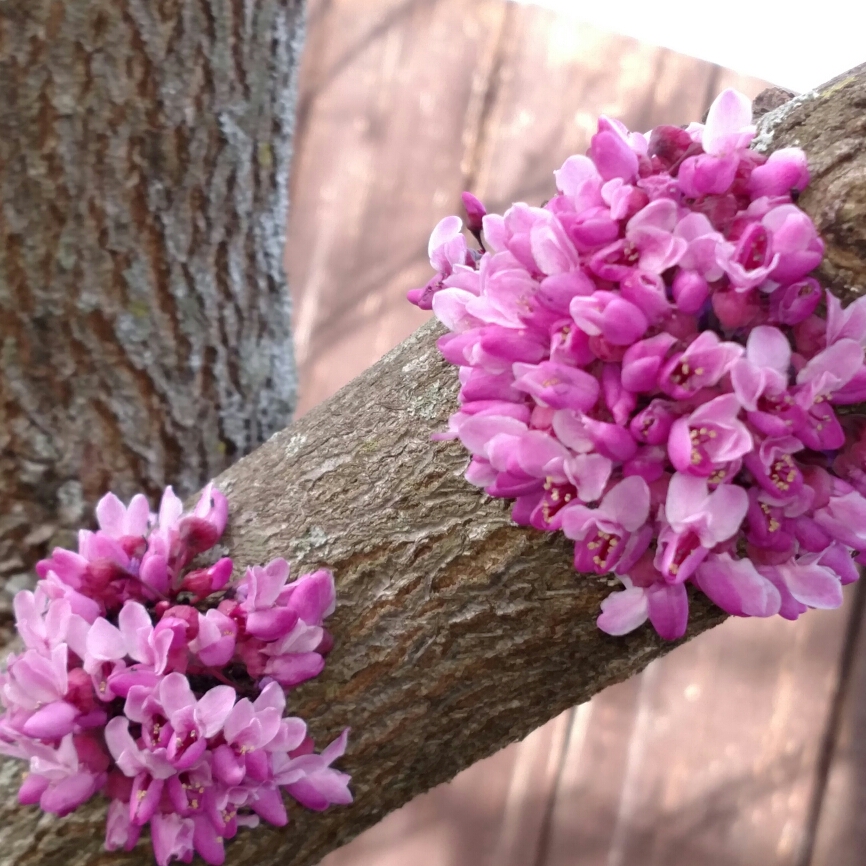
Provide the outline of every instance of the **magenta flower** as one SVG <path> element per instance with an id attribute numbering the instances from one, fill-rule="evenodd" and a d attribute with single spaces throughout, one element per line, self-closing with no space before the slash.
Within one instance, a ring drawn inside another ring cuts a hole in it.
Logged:
<path id="1" fill-rule="evenodd" d="M 30 757 L 30 771 L 19 792 L 19 801 L 24 805 L 39 803 L 42 810 L 63 816 L 69 814 L 95 794 L 105 782 L 104 766 L 102 772 L 95 772 L 82 762 L 75 744 L 73 735 L 69 733 L 63 737 L 57 748 L 34 742 L 28 746 Z"/>
<path id="2" fill-rule="evenodd" d="M 757 166 L 752 172 L 749 178 L 749 191 L 753 198 L 765 196 L 785 196 L 793 190 L 802 191 L 809 184 L 809 173 L 805 153 L 798 148 L 782 148 L 770 154 L 765 164 Z"/>
<path id="3" fill-rule="evenodd" d="M 581 504 L 568 505 L 561 513 L 561 524 L 564 534 L 575 541 L 575 568 L 579 571 L 602 574 L 612 570 L 623 555 L 628 537 L 646 523 L 649 515 L 650 493 L 646 483 L 640 476 L 632 476 L 623 480 L 606 494 L 597 509 L 590 509 Z"/>
<path id="4" fill-rule="evenodd" d="M 753 438 L 746 425 L 738 419 L 741 407 L 735 394 L 727 394 L 709 401 L 696 409 L 690 416 L 676 420 L 672 425 L 668 443 L 669 455 L 675 469 L 693 475 L 708 476 L 718 469 L 750 453 L 753 447 Z"/>
<path id="5" fill-rule="evenodd" d="M 762 219 L 762 225 L 772 234 L 772 248 L 778 259 L 771 273 L 771 278 L 778 283 L 785 284 L 802 279 L 819 264 L 823 256 L 824 245 L 819 237 L 812 221 L 806 214 L 793 204 L 784 204 L 770 210 Z"/>
<path id="6" fill-rule="evenodd" d="M 694 396 L 703 389 L 716 385 L 744 353 L 743 348 L 735 343 L 721 341 L 713 331 L 705 331 L 696 337 L 683 352 L 673 355 L 661 370 L 659 383 L 662 391 L 674 398 L 681 400 Z"/>
<path id="7" fill-rule="evenodd" d="M 540 403 L 553 409 L 573 409 L 579 411 L 587 411 L 595 405 L 600 393 L 600 387 L 598 381 L 584 370 L 549 361 L 536 365 L 518 363 L 514 364 L 514 387 L 535 397 Z"/>
<path id="8" fill-rule="evenodd" d="M 517 203 L 500 216 L 488 213 L 470 196 L 465 204 L 470 220 L 482 219 L 485 238 L 438 282 L 440 317 L 452 331 L 437 342 L 445 359 L 458 367 L 460 407 L 435 439 L 458 438 L 472 455 L 464 477 L 493 497 L 513 498 L 513 521 L 573 538 L 577 570 L 619 575 L 625 588 L 606 599 L 597 624 L 609 634 L 625 634 L 648 620 L 664 639 L 677 639 L 687 631 L 689 582 L 733 614 L 796 618 L 807 609 L 834 606 L 841 584 L 855 580 L 857 562 L 866 563 L 860 494 L 866 495 L 866 452 L 857 423 L 837 414 L 837 407 L 866 401 L 866 301 L 843 307 L 831 294 L 822 310 L 820 283 L 807 275 L 820 261 L 824 247 L 814 224 L 793 200 L 809 181 L 806 156 L 796 147 L 765 156 L 748 149 L 755 133 L 749 100 L 729 89 L 714 100 L 705 124 L 660 127 L 644 135 L 630 133 L 620 122 L 602 117 L 587 155 L 570 157 L 555 174 L 558 191 L 542 208 Z M 250 635 L 239 637 L 236 651 L 252 670 L 273 675 L 287 688 L 320 665 L 317 631 L 302 621 L 265 650 Z M 80 585 L 81 563 L 61 563 Z"/>
<path id="9" fill-rule="evenodd" d="M 214 865 L 225 861 L 224 843 L 242 826 L 253 827 L 262 819 L 283 826 L 288 819 L 282 791 L 274 776 L 293 760 L 303 758 L 290 782 L 298 785 L 298 801 L 310 799 L 317 810 L 332 802 L 349 803 L 348 777 L 329 765 L 344 752 L 345 740 L 316 756 L 303 720 L 285 716 L 284 690 L 320 672 L 333 641 L 323 625 L 336 606 L 333 576 L 322 569 L 287 584 L 288 566 L 282 559 L 253 569 L 218 602 L 210 596 L 228 585 L 233 565 L 225 558 L 208 567 L 186 572 L 187 563 L 218 540 L 227 519 L 226 499 L 208 485 L 194 510 L 187 514 L 170 488 L 164 493 L 158 514 L 152 517 L 139 496 L 127 507 L 110 495 L 96 507 L 101 530 L 80 533 L 78 553 L 57 550 L 40 565 L 41 578 L 35 591 L 20 593 L 13 603 L 26 650 L 9 658 L 6 672 L 0 675 L 0 697 L 6 711 L 0 720 L 0 753 L 30 762 L 30 770 L 19 790 L 20 801 L 64 816 L 100 790 L 110 797 L 105 840 L 108 850 L 132 849 L 143 826 L 150 824 L 154 851 L 161 866 L 178 857 L 189 861 L 195 852 Z M 182 594 L 191 594 L 196 602 L 211 598 L 208 612 L 197 611 Z"/>
<path id="10" fill-rule="evenodd" d="M 768 617 L 778 613 L 781 605 L 781 597 L 778 589 L 746 559 L 733 559 L 729 554 L 721 553 L 711 555 L 696 571 L 696 582 L 702 591 L 717 605 L 730 614 L 740 616 Z"/>
<path id="11" fill-rule="evenodd" d="M 747 341 L 745 356 L 736 362 L 731 369 L 731 381 L 734 392 L 743 408 L 749 411 L 756 411 L 759 398 L 767 391 L 777 395 L 786 390 L 788 382 L 788 372 L 791 361 L 791 347 L 785 335 L 775 327 L 759 326 L 752 330 Z"/>
<path id="12" fill-rule="evenodd" d="M 602 612 L 597 619 L 597 626 L 606 633 L 615 636 L 619 636 L 629 633 L 637 628 L 647 620 L 648 614 L 648 603 L 645 588 L 632 586 L 628 578 L 619 578 L 626 586 L 625 590 L 612 593 L 601 603 Z"/>
<path id="13" fill-rule="evenodd" d="M 668 583 L 681 583 L 688 579 L 716 545 L 733 537 L 738 530 L 748 510 L 749 498 L 745 490 L 735 484 L 721 484 L 710 493 L 705 479 L 676 472 L 670 481 L 665 508 L 665 515 L 668 525 L 659 534 L 659 545 L 654 564 Z"/>
<path id="14" fill-rule="evenodd" d="M 332 768 L 331 764 L 344 754 L 349 732 L 346 728 L 337 740 L 333 742 L 319 755 L 310 754 L 300 755 L 284 762 L 275 763 L 275 780 L 295 799 L 308 808 L 318 811 L 325 809 L 331 804 L 347 804 L 353 801 L 347 786 L 350 779 L 347 775 Z"/>

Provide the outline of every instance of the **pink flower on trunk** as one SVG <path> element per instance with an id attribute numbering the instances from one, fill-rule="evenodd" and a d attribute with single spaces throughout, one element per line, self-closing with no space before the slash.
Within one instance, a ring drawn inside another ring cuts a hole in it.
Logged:
<path id="1" fill-rule="evenodd" d="M 753 447 L 753 438 L 746 425 L 738 419 L 741 407 L 735 394 L 726 394 L 705 403 L 687 417 L 676 420 L 672 425 L 668 445 L 671 462 L 678 471 L 706 477 L 750 452 Z"/>
<path id="2" fill-rule="evenodd" d="M 659 545 L 654 564 L 668 583 L 681 583 L 688 579 L 716 545 L 733 537 L 738 530 L 748 510 L 749 501 L 747 491 L 734 484 L 721 484 L 710 494 L 705 479 L 677 472 L 670 481 L 665 508 L 665 515 L 668 525 L 659 534 Z"/>
<path id="3" fill-rule="evenodd" d="M 649 516 L 650 492 L 646 482 L 640 476 L 632 476 L 623 480 L 609 491 L 595 510 L 580 504 L 570 505 L 561 512 L 561 525 L 565 535 L 575 541 L 575 567 L 578 571 L 602 574 L 613 570 L 623 555 L 629 537 L 645 524 Z"/>
<path id="4" fill-rule="evenodd" d="M 712 554 L 697 570 L 695 577 L 696 582 L 703 592 L 717 605 L 730 614 L 740 616 L 768 617 L 778 613 L 781 605 L 781 597 L 777 588 L 755 568 L 751 561 L 744 559 L 733 559 L 728 553 Z"/>
<path id="5" fill-rule="evenodd" d="M 736 343 L 720 341 L 717 335 L 711 331 L 705 331 L 696 337 L 683 352 L 673 355 L 661 370 L 659 383 L 662 390 L 675 399 L 682 400 L 694 396 L 703 389 L 715 386 L 744 353 L 743 348 Z"/>
<path id="6" fill-rule="evenodd" d="M 767 326 L 758 326 L 751 331 L 747 341 L 745 357 L 737 361 L 731 369 L 731 381 L 734 392 L 743 408 L 749 411 L 755 411 L 760 397 L 767 391 L 778 395 L 787 388 L 789 367 L 791 362 L 791 346 L 784 334 L 776 328 Z"/>

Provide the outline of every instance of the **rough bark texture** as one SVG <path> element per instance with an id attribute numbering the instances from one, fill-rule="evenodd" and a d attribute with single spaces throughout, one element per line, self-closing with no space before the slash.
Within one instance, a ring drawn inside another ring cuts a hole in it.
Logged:
<path id="1" fill-rule="evenodd" d="M 625 638 L 607 638 L 593 624 L 600 600 L 610 590 L 606 578 L 575 578 L 567 541 L 511 525 L 506 503 L 484 498 L 460 478 L 467 458 L 457 443 L 429 443 L 429 432 L 441 428 L 456 402 L 455 373 L 439 359 L 433 342 L 438 328 L 431 323 L 331 400 L 224 473 L 217 481 L 231 502 L 231 529 L 222 548 L 242 566 L 282 554 L 300 568 L 329 565 L 337 574 L 339 605 L 331 624 L 338 639 L 324 676 L 298 690 L 292 707 L 310 721 L 312 732 L 323 743 L 347 723 L 355 728 L 342 766 L 353 774 L 356 804 L 315 816 L 295 808 L 289 829 L 245 831 L 229 848 L 228 863 L 309 866 L 393 809 L 480 758 L 521 737 L 553 715 L 634 672 L 668 649 L 647 627 Z M 866 82 L 860 75 L 826 93 L 812 94 L 766 116 L 760 145 L 769 148 L 797 141 L 815 160 L 815 189 L 802 200 L 826 231 L 829 262 L 847 262 L 851 273 L 866 265 L 856 241 L 865 209 L 858 202 L 858 179 L 866 169 L 858 107 Z M 141 845 L 133 853 L 108 855 L 100 851 L 104 805 L 95 802 L 61 822 L 13 804 L 20 768 L 6 763 L 0 775 L 0 863 L 22 865 L 147 864 L 151 854 Z M 723 618 L 703 600 L 694 600 L 691 636 Z M 822 218 L 827 184 L 834 184 L 836 209 Z M 842 141 L 836 161 L 814 146 L 817 141 L 830 152 Z M 838 181 L 837 172 L 847 172 L 851 185 Z"/>
<path id="2" fill-rule="evenodd" d="M 289 422 L 295 401 L 295 374 L 289 327 L 289 298 L 282 265 L 297 63 L 303 27 L 301 0 L 0 0 L 0 502 L 0 576 L 15 586 L 43 552 L 90 518 L 88 508 L 104 489 L 156 491 L 169 482 L 188 493 Z"/>

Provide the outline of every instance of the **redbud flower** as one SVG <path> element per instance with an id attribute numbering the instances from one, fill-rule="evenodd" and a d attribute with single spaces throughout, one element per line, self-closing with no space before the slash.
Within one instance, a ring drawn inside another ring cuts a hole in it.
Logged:
<path id="1" fill-rule="evenodd" d="M 660 127 L 645 135 L 632 133 L 619 121 L 602 117 L 587 154 L 571 156 L 554 174 L 557 192 L 542 208 L 516 203 L 502 215 L 487 213 L 474 196 L 463 195 L 470 227 L 481 249 L 468 251 L 456 216 L 438 224 L 430 241 L 438 273 L 414 302 L 433 311 L 452 333 L 438 341 L 444 358 L 459 367 L 460 406 L 439 438 L 457 438 L 472 454 L 465 478 L 492 496 L 514 498 L 513 520 L 546 531 L 562 531 L 575 542 L 575 567 L 580 572 L 613 573 L 625 587 L 604 601 L 597 625 L 615 636 L 649 622 L 667 640 L 683 636 L 688 621 L 688 585 L 698 588 L 731 615 L 799 617 L 806 609 L 838 606 L 842 584 L 856 580 L 856 562 L 866 562 L 866 423 L 837 417 L 837 407 L 866 401 L 866 298 L 846 306 L 828 292 L 824 313 L 821 286 L 810 273 L 820 262 L 825 248 L 812 221 L 793 199 L 810 181 L 806 154 L 790 147 L 766 157 L 748 149 L 755 133 L 749 99 L 728 89 L 713 102 L 705 124 Z M 77 587 L 99 579 L 73 560 L 58 564 Z M 104 549 L 102 571 L 123 568 L 122 550 Z M 300 651 L 291 664 L 303 669 Z"/>

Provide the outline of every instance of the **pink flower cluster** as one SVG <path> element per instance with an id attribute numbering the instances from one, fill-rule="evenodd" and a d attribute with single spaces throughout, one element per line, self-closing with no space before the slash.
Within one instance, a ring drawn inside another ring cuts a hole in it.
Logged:
<path id="1" fill-rule="evenodd" d="M 196 555 L 215 546 L 227 523 L 226 497 L 208 485 L 192 513 L 184 513 L 180 499 L 167 487 L 157 515 L 151 514 L 145 497 L 136 495 L 127 508 L 111 493 L 97 504 L 98 532 L 80 531 L 78 553 L 58 548 L 36 567 L 40 578 L 34 592 L 22 591 L 14 599 L 17 627 L 26 649 L 8 658 L 7 671 L 0 676 L 0 698 L 6 711 L 0 719 L 0 753 L 30 762 L 19 796 L 21 804 L 39 804 L 44 811 L 66 815 L 101 790 L 109 797 L 106 848 L 130 850 L 148 823 L 156 859 L 161 866 L 176 858 L 189 863 L 196 851 L 211 865 L 224 862 L 224 840 L 234 836 L 239 826 L 256 826 L 260 818 L 278 826 L 288 823 L 283 791 L 311 810 L 351 802 L 347 775 L 330 766 L 344 752 L 348 730 L 318 755 L 302 719 L 285 715 L 286 690 L 320 673 L 332 641 L 322 622 L 335 609 L 335 584 L 329 571 L 316 571 L 287 584 L 289 569 L 284 559 L 248 569 L 242 580 L 231 586 L 232 561 L 224 557 L 209 568 L 187 569 Z"/>
<path id="2" fill-rule="evenodd" d="M 660 126 L 644 136 L 602 116 L 586 156 L 572 156 L 555 174 L 558 193 L 541 208 L 516 203 L 502 216 L 488 213 L 473 195 L 464 193 L 469 229 L 481 249 L 468 248 L 458 217 L 442 219 L 432 234 L 429 250 L 436 277 L 408 295 L 413 304 L 432 310 L 450 332 L 437 343 L 445 359 L 459 367 L 460 408 L 439 438 L 458 438 L 473 455 L 465 477 L 492 496 L 515 499 L 513 520 L 542 530 L 563 532 L 573 541 L 578 572 L 616 575 L 624 588 L 605 599 L 597 625 L 609 634 L 625 634 L 649 620 L 663 638 L 682 637 L 688 620 L 687 584 L 693 584 L 731 615 L 796 618 L 808 608 L 834 608 L 842 602 L 842 585 L 857 579 L 855 561 L 866 553 L 866 442 L 859 422 L 843 429 L 834 407 L 866 400 L 866 297 L 845 308 L 829 292 L 821 314 L 822 288 L 809 274 L 821 261 L 824 247 L 811 220 L 794 202 L 809 180 L 805 154 L 793 147 L 766 157 L 748 149 L 755 133 L 749 99 L 729 89 L 714 100 L 705 125 Z"/>

